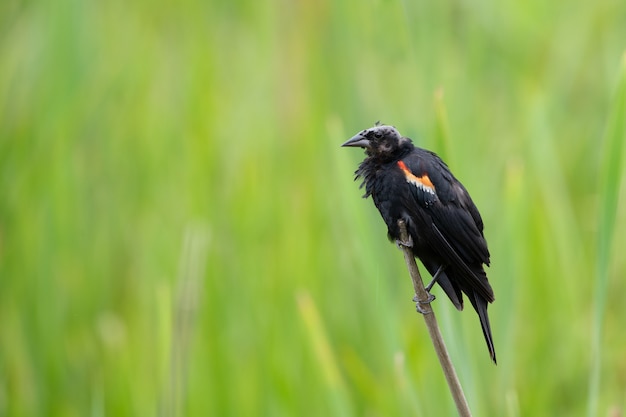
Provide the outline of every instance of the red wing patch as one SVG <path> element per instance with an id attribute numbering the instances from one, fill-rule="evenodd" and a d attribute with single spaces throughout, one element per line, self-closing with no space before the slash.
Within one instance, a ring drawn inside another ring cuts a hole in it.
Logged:
<path id="1" fill-rule="evenodd" d="M 435 188 L 430 179 L 426 173 L 420 176 L 416 176 L 411 172 L 403 161 L 398 161 L 397 163 L 398 167 L 402 170 L 405 176 L 407 182 L 413 184 L 422 190 L 431 194 L 436 195 Z"/>

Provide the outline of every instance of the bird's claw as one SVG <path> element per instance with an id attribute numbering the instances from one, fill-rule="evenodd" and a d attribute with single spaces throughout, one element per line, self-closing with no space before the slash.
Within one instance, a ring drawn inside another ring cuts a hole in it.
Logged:
<path id="1" fill-rule="evenodd" d="M 409 234 L 407 242 L 400 239 L 396 239 L 395 242 L 398 248 L 401 249 L 404 247 L 412 248 L 413 246 L 413 240 L 411 236 Z"/>
<path id="2" fill-rule="evenodd" d="M 427 310 L 422 307 L 422 305 L 428 305 L 437 298 L 432 294 L 428 293 L 428 299 L 423 301 L 418 299 L 418 297 L 416 294 L 413 298 L 412 301 L 416 303 L 416 311 L 420 313 L 421 314 L 429 314 L 432 312 L 432 308 Z"/>

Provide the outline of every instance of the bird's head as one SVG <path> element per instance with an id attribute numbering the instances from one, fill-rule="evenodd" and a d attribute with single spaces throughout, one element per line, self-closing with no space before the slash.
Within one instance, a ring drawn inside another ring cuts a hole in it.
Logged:
<path id="1" fill-rule="evenodd" d="M 368 156 L 384 159 L 390 159 L 403 152 L 407 146 L 412 146 L 410 139 L 402 136 L 395 127 L 388 125 L 378 125 L 362 131 L 341 145 L 344 147 L 359 147 L 364 148 Z"/>

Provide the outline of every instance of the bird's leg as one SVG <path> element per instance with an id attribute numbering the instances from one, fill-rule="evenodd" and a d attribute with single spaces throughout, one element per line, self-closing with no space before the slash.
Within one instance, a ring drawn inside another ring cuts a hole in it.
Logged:
<path id="1" fill-rule="evenodd" d="M 428 294 L 428 299 L 423 301 L 419 300 L 417 295 L 417 293 L 413 299 L 414 302 L 416 302 L 416 311 L 422 314 L 426 314 L 430 312 L 425 310 L 420 306 L 423 304 L 429 304 L 437 298 L 434 295 L 430 293 L 430 291 L 435 283 L 439 277 L 440 273 L 445 269 L 445 265 L 441 265 L 436 272 L 433 277 L 432 281 L 424 288 Z"/>
<path id="2" fill-rule="evenodd" d="M 400 239 L 395 239 L 396 246 L 400 249 L 402 249 L 403 245 L 405 247 L 412 248 L 413 246 L 413 240 L 411 236 L 412 235 L 408 235 L 408 240 L 406 241 L 404 241 Z"/>
<path id="3" fill-rule="evenodd" d="M 442 264 L 438 269 L 434 275 L 430 283 L 425 287 L 426 291 L 430 293 L 430 291 L 435 283 L 436 283 L 438 278 L 439 278 L 440 273 L 445 269 L 445 265 Z"/>
<path id="4" fill-rule="evenodd" d="M 433 298 L 430 300 L 428 302 L 433 301 L 435 298 L 430 292 L 433 286 L 437 281 L 441 272 L 445 269 L 445 265 L 441 265 L 436 272 L 433 277 L 431 281 L 425 288 L 425 289 Z M 414 302 L 418 302 L 417 295 L 416 294 L 414 298 L 413 299 Z M 422 303 L 426 303 L 426 302 L 422 302 Z"/>

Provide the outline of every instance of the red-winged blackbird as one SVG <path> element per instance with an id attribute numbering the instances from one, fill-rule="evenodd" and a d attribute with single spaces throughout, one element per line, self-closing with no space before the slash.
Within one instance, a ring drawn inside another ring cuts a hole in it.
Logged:
<path id="1" fill-rule="evenodd" d="M 433 152 L 414 146 L 410 139 L 402 136 L 393 126 L 377 125 L 359 133 L 341 146 L 364 148 L 367 156 L 356 172 L 356 179 L 362 178 L 366 190 L 364 198 L 371 196 L 387 226 L 389 239 L 401 243 L 398 220 L 404 219 L 411 242 L 406 242 L 450 299 L 457 309 L 463 310 L 462 292 L 466 294 L 478 314 L 492 361 L 497 362 L 487 311 L 488 303 L 494 302 L 494 294 L 482 265 L 489 265 L 490 256 L 483 233 L 483 223 L 479 212 L 465 188 L 452 174 L 445 163 Z"/>

